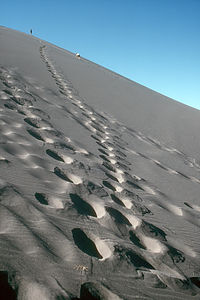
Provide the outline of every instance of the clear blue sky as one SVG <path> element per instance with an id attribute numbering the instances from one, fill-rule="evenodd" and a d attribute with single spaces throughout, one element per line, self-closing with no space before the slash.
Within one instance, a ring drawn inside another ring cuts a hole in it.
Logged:
<path id="1" fill-rule="evenodd" d="M 29 33 L 31 27 L 34 35 L 73 52 L 79 52 L 82 56 L 163 94 L 189 105 L 200 109 L 200 0 L 56 0 L 7 0 L 1 2 L 0 19 L 0 25 Z"/>

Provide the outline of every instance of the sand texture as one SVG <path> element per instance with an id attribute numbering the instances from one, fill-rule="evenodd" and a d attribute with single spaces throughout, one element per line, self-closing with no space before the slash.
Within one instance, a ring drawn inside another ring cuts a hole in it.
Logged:
<path id="1" fill-rule="evenodd" d="M 200 216 L 200 137 L 200 112 L 157 93 L 74 54 L 31 36 L 0 26 L 0 299 L 37 300 L 50 300 L 79 299 L 83 300 L 182 299 L 200 299 L 200 243 L 199 238 Z"/>

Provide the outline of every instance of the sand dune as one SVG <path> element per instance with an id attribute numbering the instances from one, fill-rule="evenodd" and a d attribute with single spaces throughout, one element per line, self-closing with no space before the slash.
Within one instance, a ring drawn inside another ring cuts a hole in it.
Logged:
<path id="1" fill-rule="evenodd" d="M 0 212 L 0 299 L 83 299 L 127 300 L 136 299 L 200 299 L 200 271 L 199 216 L 200 211 L 199 194 L 200 189 L 199 122 L 200 112 L 163 96 L 69 52 L 34 37 L 0 26 Z"/>

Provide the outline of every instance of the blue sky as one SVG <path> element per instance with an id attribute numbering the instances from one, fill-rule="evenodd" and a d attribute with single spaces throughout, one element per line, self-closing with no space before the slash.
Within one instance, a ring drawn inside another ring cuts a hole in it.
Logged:
<path id="1" fill-rule="evenodd" d="M 139 83 L 170 97 L 186 104 L 200 109 L 200 0 L 75 0 L 42 0 L 26 1 L 7 0 L 1 2 L 0 25 L 29 33 L 31 27 L 34 35 L 73 52 L 78 52 L 84 57 L 108 68 Z"/>

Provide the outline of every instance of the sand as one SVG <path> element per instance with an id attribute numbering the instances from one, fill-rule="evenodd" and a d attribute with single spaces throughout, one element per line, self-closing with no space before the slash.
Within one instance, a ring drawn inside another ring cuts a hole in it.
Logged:
<path id="1" fill-rule="evenodd" d="M 199 194 L 200 188 L 200 138 L 200 112 L 157 93 L 72 53 L 32 36 L 9 29 L 0 26 L 0 299 L 78 299 L 123 300 L 140 299 L 200 299 L 200 293 L 200 246 L 199 242 L 200 210 Z"/>

